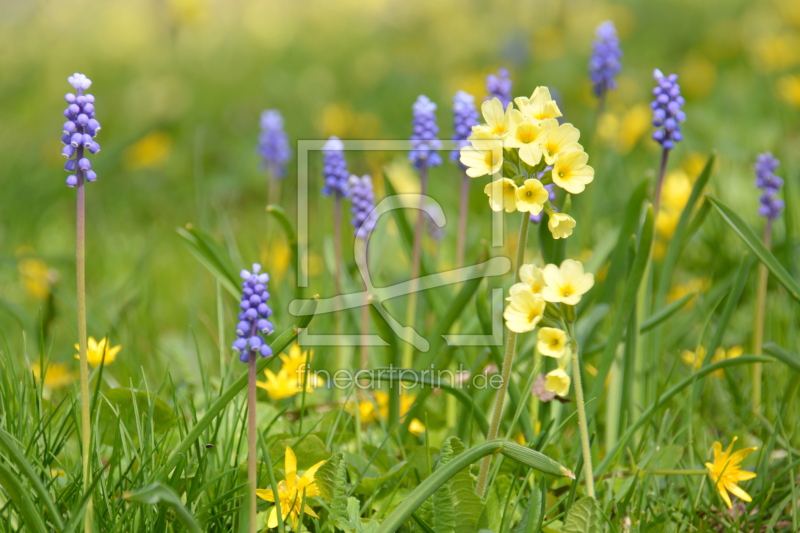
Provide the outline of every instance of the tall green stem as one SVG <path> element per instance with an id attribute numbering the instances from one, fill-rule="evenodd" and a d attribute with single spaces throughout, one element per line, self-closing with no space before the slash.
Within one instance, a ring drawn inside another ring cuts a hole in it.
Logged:
<path id="1" fill-rule="evenodd" d="M 502 380 L 497 394 L 487 440 L 492 440 L 497 438 L 502 417 L 505 398 L 510 379 L 517 334 L 509 330 L 507 338 L 506 348 L 501 371 Z M 519 234 L 515 265 L 515 283 L 520 281 L 519 270 L 524 260 L 530 217 L 529 213 L 523 211 Z M 491 456 L 485 456 L 482 461 L 476 487 L 477 493 L 483 497 L 486 486 L 491 460 Z"/>
<path id="2" fill-rule="evenodd" d="M 78 183 L 77 187 L 76 218 L 76 257 L 78 330 L 80 358 L 79 365 L 81 400 L 81 434 L 84 491 L 88 491 L 91 484 L 90 467 L 91 432 L 91 421 L 89 387 L 89 371 L 87 349 L 85 268 L 85 183 L 83 170 L 78 169 L 77 173 Z M 86 533 L 92 533 L 92 499 L 90 495 L 87 504 L 84 526 Z M 77 149 L 76 159 L 80 160 L 83 156 L 83 146 Z"/>
<path id="3" fill-rule="evenodd" d="M 427 191 L 427 180 L 428 170 L 427 165 L 423 163 L 419 170 L 420 176 L 420 197 L 418 213 L 415 229 L 412 254 L 412 268 L 411 272 L 409 298 L 406 319 L 406 323 L 414 326 L 416 313 L 418 285 L 418 279 L 420 275 L 421 267 L 422 243 L 424 233 L 425 199 Z M 403 368 L 411 368 L 413 365 L 413 345 L 407 342 L 403 357 Z"/>
<path id="4" fill-rule="evenodd" d="M 578 353 L 579 349 L 576 342 L 573 339 L 573 346 L 572 363 L 574 387 L 580 434 L 585 476 L 586 480 L 587 494 L 590 498 L 595 498 L 594 482 L 592 462 L 585 405 L 579 361 Z"/>
<path id="5" fill-rule="evenodd" d="M 764 338 L 764 331 L 766 300 L 769 273 L 767 267 L 762 263 L 760 263 L 758 273 L 755 318 L 752 353 L 755 355 L 761 355 Z M 761 412 L 762 381 L 763 367 L 761 363 L 753 364 L 752 371 L 752 377 L 751 400 L 753 411 L 757 413 Z M 772 222 L 769 218 L 765 227 L 764 238 L 765 247 L 769 250 L 771 248 L 772 232 Z"/>
<path id="6" fill-rule="evenodd" d="M 334 195 L 334 283 L 335 293 L 338 298 L 342 293 L 341 265 L 343 264 L 342 241 L 341 222 L 341 198 L 337 192 Z M 335 348 L 335 366 L 337 370 L 343 368 L 343 347 L 337 344 Z M 339 314 L 334 314 L 335 332 L 338 337 L 342 334 L 342 321 Z"/>
<path id="7" fill-rule="evenodd" d="M 256 447 L 257 437 L 256 414 L 256 377 L 257 373 L 256 362 L 256 353 L 251 350 L 248 366 L 248 485 L 249 507 L 249 529 L 250 533 L 257 533 L 257 501 L 256 497 L 257 481 L 257 466 Z"/>
<path id="8" fill-rule="evenodd" d="M 467 223 L 468 219 L 469 185 L 470 179 L 464 170 L 462 174 L 461 193 L 460 200 L 458 229 L 456 249 L 456 268 L 463 268 L 466 243 Z"/>

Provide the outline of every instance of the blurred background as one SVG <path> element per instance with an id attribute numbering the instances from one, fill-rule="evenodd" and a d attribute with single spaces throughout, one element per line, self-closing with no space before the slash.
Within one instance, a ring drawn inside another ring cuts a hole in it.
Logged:
<path id="1" fill-rule="evenodd" d="M 411 133 L 411 105 L 420 93 L 437 102 L 442 139 L 452 136 L 452 96 L 459 89 L 484 99 L 486 74 L 509 68 L 516 95 L 529 95 L 538 84 L 553 87 L 566 119 L 578 127 L 596 173 L 591 193 L 576 200 L 586 213 L 569 244 L 572 257 L 582 257 L 620 224 L 617 215 L 636 184 L 657 171 L 659 148 L 650 138 L 652 70 L 678 74 L 686 101 L 685 141 L 672 152 L 659 231 L 661 243 L 667 242 L 695 179 L 711 150 L 720 156 L 710 187 L 761 232 L 752 164 L 758 152 L 771 151 L 783 162 L 777 173 L 787 179 L 787 202 L 797 201 L 800 147 L 800 2 L 789 0 L 552 1 L 305 0 L 300 2 L 203 0 L 0 1 L 0 138 L 5 149 L 0 175 L 0 329 L 12 352 L 33 360 L 40 351 L 40 323 L 46 326 L 44 340 L 53 360 L 70 363 L 75 352 L 74 191 L 65 187 L 60 138 L 67 76 L 79 71 L 92 79 L 103 150 L 93 160 L 99 182 L 87 186 L 87 277 L 90 335 L 124 346 L 113 372 L 122 383 L 145 372 L 159 378 L 167 367 L 190 380 L 205 357 L 217 361 L 216 286 L 213 278 L 192 256 L 174 229 L 190 224 L 207 230 L 230 249 L 237 268 L 260 260 L 271 273 L 278 331 L 293 322 L 284 312 L 294 279 L 285 242 L 266 212 L 268 181 L 255 150 L 261 110 L 280 109 L 292 142 L 338 135 L 344 139 L 406 139 Z M 712 212 L 707 233 L 688 254 L 676 291 L 701 290 L 736 267 L 743 247 Z M 599 116 L 586 71 L 595 27 L 606 19 L 615 22 L 625 55 L 618 89 L 609 94 L 605 113 Z M 316 193 L 323 184 L 318 157 L 312 163 L 311 292 L 332 295 L 331 278 L 322 258 L 332 213 L 331 200 Z M 431 173 L 431 195 L 443 204 L 450 221 L 440 243 L 427 243 L 442 267 L 452 263 L 460 170 L 448 159 Z M 347 153 L 351 172 L 374 175 L 378 199 L 383 195 L 382 170 L 387 164 L 411 190 L 415 179 L 402 153 Z M 470 256 L 490 232 L 482 179 L 471 189 Z M 294 159 L 281 189 L 281 204 L 294 214 L 296 167 Z M 406 269 L 394 227 L 387 224 L 383 253 Z M 786 216 L 775 230 L 777 247 L 798 222 Z M 403 279 L 385 271 L 385 283 Z"/>

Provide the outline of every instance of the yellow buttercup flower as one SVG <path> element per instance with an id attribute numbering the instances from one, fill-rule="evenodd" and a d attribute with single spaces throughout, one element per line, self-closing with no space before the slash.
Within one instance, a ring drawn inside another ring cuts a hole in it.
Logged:
<path id="1" fill-rule="evenodd" d="M 689 350 L 683 350 L 681 353 L 681 358 L 684 363 L 690 366 L 695 370 L 701 369 L 707 353 L 707 349 L 702 345 L 697 348 L 696 352 Z M 726 350 L 722 347 L 718 347 L 715 351 L 711 361 L 713 363 L 727 359 L 738 357 L 744 354 L 744 349 L 740 346 L 734 346 Z M 720 369 L 713 373 L 714 377 L 718 378 L 722 378 L 724 374 L 724 370 Z"/>
<path id="2" fill-rule="evenodd" d="M 579 151 L 583 151 L 583 147 L 578 142 L 580 135 L 579 130 L 569 123 L 558 125 L 557 121 L 554 120 L 550 123 L 555 122 L 542 145 L 543 153 L 545 160 L 548 165 L 553 165 L 558 154 Z"/>
<path id="3" fill-rule="evenodd" d="M 482 114 L 486 123 L 473 127 L 474 133 L 487 133 L 492 136 L 504 137 L 508 134 L 511 123 L 511 117 L 512 105 L 510 102 L 505 109 L 498 97 L 484 102 L 481 107 Z"/>
<path id="4" fill-rule="evenodd" d="M 502 169 L 503 159 L 503 148 L 501 139 L 495 135 L 481 131 L 473 134 L 469 139 L 471 144 L 462 148 L 460 152 L 460 162 L 467 167 L 466 174 L 473 178 L 482 176 L 487 174 L 491 175 L 496 174 Z"/>
<path id="5" fill-rule="evenodd" d="M 721 442 L 715 442 L 713 446 L 714 461 L 705 464 L 709 471 L 709 476 L 729 509 L 733 507 L 728 492 L 747 502 L 752 502 L 751 497 L 737 485 L 738 482 L 753 479 L 758 475 L 754 472 L 745 471 L 741 469 L 741 463 L 751 452 L 755 451 L 757 447 L 744 448 L 732 454 L 731 453 L 733 446 L 737 439 L 736 436 L 727 449 L 723 453 Z"/>
<path id="6" fill-rule="evenodd" d="M 558 395 L 564 397 L 568 395 L 571 382 L 571 379 L 563 369 L 558 368 L 545 375 L 545 389 Z"/>
<path id="7" fill-rule="evenodd" d="M 562 116 L 557 104 L 552 98 L 548 87 L 537 87 L 530 98 L 524 97 L 515 98 L 515 102 L 522 113 L 535 120 L 555 119 Z"/>
<path id="8" fill-rule="evenodd" d="M 537 349 L 541 355 L 550 357 L 559 358 L 563 356 L 566 351 L 567 341 L 567 337 L 565 332 L 557 328 L 543 327 L 538 330 L 537 335 Z"/>
<path id="9" fill-rule="evenodd" d="M 530 119 L 517 110 L 511 110 L 512 118 L 509 133 L 505 140 L 505 148 L 518 148 L 520 159 L 531 166 L 536 166 L 540 161 L 542 157 L 542 143 L 547 137 L 551 126 L 549 122 L 543 121 L 535 121 Z"/>
<path id="10" fill-rule="evenodd" d="M 483 192 L 488 195 L 490 206 L 493 211 L 501 211 L 512 212 L 516 210 L 516 199 L 517 187 L 512 180 L 505 178 L 501 178 L 486 185 Z"/>
<path id="11" fill-rule="evenodd" d="M 518 188 L 516 192 L 516 207 L 519 212 L 529 212 L 535 215 L 539 214 L 542 210 L 549 197 L 549 193 L 544 187 L 538 179 L 528 179 L 524 181 L 523 186 Z"/>
<path id="12" fill-rule="evenodd" d="M 114 362 L 118 353 L 122 348 L 121 344 L 112 348 L 105 337 L 98 343 L 93 337 L 89 336 L 87 346 L 87 359 L 90 366 L 94 369 L 101 364 L 107 365 Z M 79 344 L 75 344 L 75 349 L 80 352 L 80 348 Z M 80 354 L 76 354 L 75 358 L 80 360 Z"/>
<path id="13" fill-rule="evenodd" d="M 358 402 L 359 417 L 362 424 L 366 424 L 374 422 L 380 419 L 384 420 L 388 419 L 390 398 L 388 393 L 381 391 L 374 391 L 375 400 L 374 402 L 366 400 Z M 400 396 L 399 415 L 402 420 L 415 403 L 416 395 L 401 392 Z M 413 434 L 418 436 L 425 432 L 425 425 L 416 418 L 409 423 L 409 431 Z M 348 411 L 352 413 L 355 407 L 352 401 L 346 405 Z"/>
<path id="14" fill-rule="evenodd" d="M 313 355 L 313 351 L 303 352 L 299 345 L 295 344 L 290 349 L 289 355 L 279 354 L 283 364 L 277 375 L 269 369 L 265 370 L 266 381 L 257 381 L 256 386 L 265 390 L 271 399 L 278 400 L 291 397 L 303 391 L 303 382 L 306 382 L 305 393 L 312 393 L 315 388 L 323 385 L 325 381 L 314 373 L 309 371 L 306 376 L 306 355 L 308 355 L 308 364 L 310 365 Z"/>
<path id="15" fill-rule="evenodd" d="M 582 151 L 573 151 L 558 153 L 554 159 L 552 174 L 553 182 L 558 186 L 573 194 L 577 194 L 583 192 L 586 184 L 590 183 L 594 177 L 594 169 L 586 164 L 588 160 L 588 155 Z"/>
<path id="16" fill-rule="evenodd" d="M 43 384 L 45 388 L 52 389 L 62 388 L 71 384 L 74 380 L 74 374 L 67 365 L 59 363 L 49 363 L 46 368 L 46 372 Z M 41 381 L 42 369 L 38 362 L 31 365 L 31 371 L 37 381 Z"/>
<path id="17" fill-rule="evenodd" d="M 566 238 L 570 236 L 574 227 L 576 226 L 576 221 L 567 214 L 553 211 L 548 213 L 548 227 L 554 239 Z"/>
<path id="18" fill-rule="evenodd" d="M 506 326 L 511 332 L 521 333 L 533 330 L 541 319 L 546 305 L 544 299 L 540 296 L 527 291 L 520 291 L 511 296 L 511 302 L 506 308 L 503 315 L 506 321 Z"/>
<path id="19" fill-rule="evenodd" d="M 280 507 L 283 522 L 290 518 L 294 525 L 297 530 L 301 519 L 301 513 L 306 514 L 315 518 L 320 518 L 310 507 L 311 503 L 309 499 L 320 495 L 320 491 L 315 482 L 314 477 L 317 471 L 326 461 L 322 461 L 309 468 L 300 478 L 297 474 L 297 459 L 291 448 L 287 446 L 285 450 L 284 469 L 286 478 L 278 483 L 278 499 L 277 503 L 272 489 L 257 489 L 256 493 L 259 498 L 276 504 L 269 513 L 267 526 L 272 529 L 278 526 L 277 508 Z"/>
<path id="20" fill-rule="evenodd" d="M 594 284 L 594 276 L 590 273 L 584 273 L 583 265 L 577 261 L 566 258 L 559 267 L 553 264 L 547 264 L 543 270 L 545 286 L 541 293 L 545 301 L 556 303 L 560 302 L 569 305 L 576 305 L 580 300 L 582 295 L 589 291 Z"/>
<path id="21" fill-rule="evenodd" d="M 529 291 L 535 294 L 540 294 L 544 286 L 544 280 L 542 272 L 536 265 L 530 264 L 525 264 L 520 267 L 519 275 L 520 277 L 520 282 L 512 286 L 509 290 L 509 298 L 519 291 Z"/>
<path id="22" fill-rule="evenodd" d="M 50 289 L 54 276 L 44 261 L 40 259 L 32 257 L 23 257 L 18 264 L 18 269 L 20 276 L 20 280 L 25 291 L 33 298 L 39 300 L 46 298 L 50 293 Z"/>

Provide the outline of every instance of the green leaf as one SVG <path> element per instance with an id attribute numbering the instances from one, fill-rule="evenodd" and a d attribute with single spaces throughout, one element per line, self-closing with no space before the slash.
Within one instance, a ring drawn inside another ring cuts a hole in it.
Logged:
<path id="1" fill-rule="evenodd" d="M 544 513 L 541 506 L 546 505 L 546 484 L 539 490 L 532 490 L 526 509 L 521 519 L 514 530 L 514 533 L 533 533 L 541 530 L 541 525 L 544 517 Z M 541 480 L 544 481 L 544 475 Z"/>
<path id="2" fill-rule="evenodd" d="M 317 471 L 315 475 L 315 482 L 320 491 L 321 497 L 329 502 L 333 500 L 337 484 L 344 488 L 346 484 L 346 473 L 342 468 L 342 464 L 344 460 L 342 453 L 336 453 L 329 458 Z M 347 493 L 345 488 L 344 493 Z"/>
<path id="3" fill-rule="evenodd" d="M 544 262 L 547 263 L 559 264 L 563 261 L 565 252 L 566 239 L 554 239 L 548 225 L 549 219 L 549 215 L 543 211 L 541 217 L 538 234 L 540 248 Z"/>
<path id="4" fill-rule="evenodd" d="M 455 529 L 455 509 L 449 483 L 444 483 L 433 493 L 433 527 L 437 533 L 454 533 Z M 437 470 L 442 468 L 454 457 L 453 444 L 454 438 L 448 438 L 443 445 L 437 466 Z"/>
<path id="5" fill-rule="evenodd" d="M 280 457 L 284 455 L 286 446 L 291 447 L 297 458 L 297 469 L 301 471 L 307 469 L 321 461 L 327 460 L 331 458 L 331 453 L 326 450 L 325 444 L 319 436 L 313 434 L 309 434 L 304 436 L 276 440 L 270 444 L 269 450 L 272 457 Z"/>
<path id="6" fill-rule="evenodd" d="M 14 504 L 20 516 L 25 523 L 25 531 L 32 531 L 36 533 L 47 533 L 41 511 L 36 508 L 30 496 L 30 490 L 22 485 L 19 479 L 19 475 L 11 470 L 5 465 L 0 462 L 0 485 Z"/>
<path id="7" fill-rule="evenodd" d="M 173 411 L 166 402 L 152 393 L 126 388 L 115 388 L 109 390 L 103 395 L 108 403 L 119 413 L 120 420 L 129 428 L 136 428 L 136 413 L 142 419 L 152 413 L 152 428 L 157 433 L 164 433 L 172 429 L 175 416 Z M 132 436 L 139 431 L 131 431 Z"/>
<path id="8" fill-rule="evenodd" d="M 765 344 L 763 348 L 765 352 L 784 363 L 796 372 L 800 373 L 800 356 L 786 350 L 780 346 L 772 342 L 770 342 Z"/>
<path id="9" fill-rule="evenodd" d="M 590 497 L 584 497 L 577 501 L 570 509 L 564 522 L 562 530 L 565 533 L 599 533 L 605 529 L 602 525 L 602 514 L 595 499 Z"/>
<path id="10" fill-rule="evenodd" d="M 275 218 L 283 230 L 287 240 L 291 253 L 291 263 L 292 269 L 296 274 L 299 272 L 298 265 L 298 241 L 296 233 L 286 211 L 278 205 L 271 204 L 266 207 L 267 212 Z M 295 299 L 302 299 L 302 289 L 296 281 L 295 286 Z"/>
<path id="11" fill-rule="evenodd" d="M 57 530 L 63 530 L 63 523 L 60 514 L 56 508 L 39 476 L 37 475 L 32 466 L 27 460 L 23 452 L 17 445 L 11 436 L 0 428 L 0 446 L 5 455 L 27 481 L 30 485 L 41 503 L 45 508 Z"/>
<path id="12" fill-rule="evenodd" d="M 675 468 L 683 455 L 683 447 L 675 444 L 671 444 L 660 447 L 653 457 L 651 468 L 662 470 L 671 470 Z"/>
<path id="13" fill-rule="evenodd" d="M 475 482 L 467 467 L 456 473 L 449 481 L 450 492 L 452 496 L 455 510 L 455 533 L 472 533 L 477 529 L 484 503 L 475 491 Z M 461 441 L 451 437 L 450 442 L 454 457 L 463 453 L 466 449 Z"/>
<path id="14" fill-rule="evenodd" d="M 133 492 L 128 493 L 124 495 L 125 498 L 138 503 L 152 505 L 164 505 L 172 510 L 187 530 L 193 533 L 202 533 L 202 529 L 195 518 L 183 504 L 181 500 L 175 492 L 169 487 L 159 482 L 157 482 Z"/>
<path id="15" fill-rule="evenodd" d="M 176 467 L 180 459 L 199 438 L 212 422 L 235 396 L 245 388 L 248 382 L 248 372 L 244 371 L 208 408 L 203 416 L 195 424 L 183 439 L 172 451 L 162 472 L 168 474 Z M 301 310 L 296 324 L 288 328 L 270 344 L 273 353 L 277 354 L 283 352 L 294 340 L 302 329 L 306 328 L 313 317 L 316 310 L 318 296 L 315 296 L 312 300 L 308 301 Z M 280 359 L 276 357 L 259 358 L 256 371 L 260 374 L 272 362 Z"/>
<path id="16" fill-rule="evenodd" d="M 783 266 L 767 248 L 756 234 L 734 210 L 720 200 L 708 194 L 707 199 L 711 202 L 725 222 L 735 231 L 750 249 L 795 299 L 800 303 L 800 284 L 792 278 Z"/>
<path id="17" fill-rule="evenodd" d="M 231 260 L 228 252 L 209 234 L 188 224 L 186 228 L 176 228 L 177 232 L 184 240 L 192 254 L 201 262 L 233 297 L 238 299 L 240 295 L 238 274 Z"/>

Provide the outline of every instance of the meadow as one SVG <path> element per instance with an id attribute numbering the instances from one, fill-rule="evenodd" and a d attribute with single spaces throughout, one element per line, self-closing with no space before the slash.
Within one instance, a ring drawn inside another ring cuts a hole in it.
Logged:
<path id="1" fill-rule="evenodd" d="M 479 2 L 455 1 L 284 2 L 195 0 L 76 2 L 8 2 L 0 4 L 0 136 L 6 145 L 0 199 L 0 532 L 341 531 L 345 533 L 768 532 L 800 532 L 800 269 L 800 4 L 791 0 Z"/>

